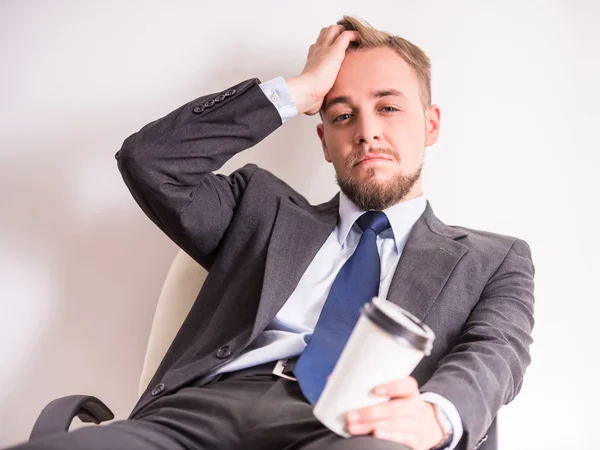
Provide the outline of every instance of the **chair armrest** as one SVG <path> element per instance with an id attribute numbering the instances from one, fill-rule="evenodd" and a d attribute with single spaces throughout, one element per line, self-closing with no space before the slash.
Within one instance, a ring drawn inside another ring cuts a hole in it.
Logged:
<path id="1" fill-rule="evenodd" d="M 59 398 L 50 402 L 42 411 L 35 423 L 32 431 L 30 435 L 30 440 L 36 438 L 49 434 L 68 431 L 74 417 L 78 417 L 83 422 L 92 422 L 96 424 L 113 419 L 114 415 L 108 407 L 96 397 L 85 395 L 72 395 Z"/>

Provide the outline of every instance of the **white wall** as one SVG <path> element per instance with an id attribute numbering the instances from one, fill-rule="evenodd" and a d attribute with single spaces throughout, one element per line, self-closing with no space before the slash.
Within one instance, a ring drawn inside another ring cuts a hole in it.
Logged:
<path id="1" fill-rule="evenodd" d="M 0 447 L 26 439 L 39 411 L 54 397 L 78 393 L 98 394 L 123 419 L 136 401 L 137 383 L 157 295 L 176 248 L 140 212 L 120 179 L 113 156 L 126 136 L 198 95 L 214 92 L 251 77 L 293 76 L 302 69 L 306 52 L 322 26 L 332 23 L 345 14 L 357 14 L 379 27 L 402 35 L 426 49 L 434 63 L 434 99 L 442 108 L 442 133 L 439 143 L 429 151 L 426 167 L 426 192 L 440 218 L 450 224 L 459 224 L 519 236 L 531 243 L 537 269 L 537 321 L 532 364 L 519 397 L 501 412 L 501 449 L 600 448 L 597 434 L 599 369 L 596 332 L 598 327 L 598 241 L 593 212 L 598 203 L 590 194 L 598 191 L 598 57 L 600 8 L 595 1 L 413 2 L 395 0 L 330 2 L 224 1 L 109 1 L 4 1 L 0 8 Z M 323 162 L 314 129 L 316 118 L 300 117 L 288 123 L 267 140 L 226 165 L 226 172 L 252 160 L 275 172 L 315 202 L 327 199 L 336 191 L 330 166 Z"/>

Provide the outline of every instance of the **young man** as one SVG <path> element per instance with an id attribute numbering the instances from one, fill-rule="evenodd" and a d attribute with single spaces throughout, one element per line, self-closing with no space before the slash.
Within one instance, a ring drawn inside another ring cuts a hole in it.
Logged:
<path id="1" fill-rule="evenodd" d="M 23 445 L 26 449 L 137 448 L 384 449 L 478 448 L 501 406 L 512 400 L 520 389 L 529 358 L 533 317 L 533 265 L 527 243 L 514 238 L 446 225 L 436 218 L 422 193 L 421 170 L 425 148 L 437 142 L 441 110 L 431 103 L 429 59 L 420 49 L 404 39 L 371 28 L 347 16 L 336 25 L 324 28 L 310 49 L 304 70 L 297 77 L 267 81 L 248 80 L 221 92 L 200 97 L 130 136 L 116 155 L 124 180 L 142 209 L 172 239 L 210 272 L 190 313 L 149 386 L 127 421 L 60 434 Z M 346 423 L 352 438 L 341 438 L 318 423 L 311 410 L 339 353 L 330 351 L 348 337 L 326 336 L 334 320 L 356 321 L 357 305 L 339 300 L 341 292 L 352 292 L 364 302 L 378 294 L 403 307 L 430 326 L 436 334 L 434 348 L 410 376 L 381 387 L 384 403 L 347 414 Z M 325 204 L 314 206 L 278 178 L 254 165 L 248 165 L 227 176 L 212 174 L 234 155 L 255 145 L 293 116 L 304 113 L 323 117 L 317 129 L 326 160 L 334 165 L 341 193 Z M 288 360 L 287 370 L 275 369 L 279 360 Z"/>

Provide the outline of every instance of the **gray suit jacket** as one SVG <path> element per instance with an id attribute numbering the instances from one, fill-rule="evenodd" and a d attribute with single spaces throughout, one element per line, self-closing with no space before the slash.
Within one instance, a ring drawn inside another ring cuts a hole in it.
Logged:
<path id="1" fill-rule="evenodd" d="M 338 197 L 316 207 L 272 173 L 249 164 L 227 176 L 212 174 L 234 155 L 256 144 L 281 125 L 280 115 L 258 86 L 260 80 L 250 79 L 224 91 L 202 97 L 149 124 L 128 138 L 116 156 L 121 173 L 135 200 L 154 223 L 210 273 L 189 314 L 148 387 L 132 412 L 132 416 L 160 395 L 169 394 L 237 356 L 262 332 L 291 294 L 308 265 L 337 223 Z M 413 374 L 423 391 L 437 392 L 450 400 L 459 411 L 466 431 L 459 447 L 470 449 L 482 438 L 502 405 L 511 401 L 520 389 L 525 370 L 530 363 L 529 348 L 533 323 L 533 265 L 527 243 L 510 237 L 446 225 L 437 219 L 429 204 L 410 234 L 390 288 L 388 298 L 414 314 L 434 330 L 436 337 L 432 354 L 420 363 Z"/>

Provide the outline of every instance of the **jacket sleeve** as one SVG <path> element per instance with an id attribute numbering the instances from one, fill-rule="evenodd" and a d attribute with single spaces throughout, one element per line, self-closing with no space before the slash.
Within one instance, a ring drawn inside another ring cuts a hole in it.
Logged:
<path id="1" fill-rule="evenodd" d="M 531 334 L 534 324 L 534 268 L 529 247 L 524 241 L 516 240 L 497 270 L 487 283 L 461 334 L 448 354 L 440 360 L 434 374 L 421 388 L 422 392 L 435 392 L 450 400 L 460 413 L 464 429 L 463 437 L 458 448 L 474 449 L 491 424 L 501 406 L 510 402 L 520 390 L 526 368 L 530 363 L 529 347 L 532 342 Z"/>
<path id="2" fill-rule="evenodd" d="M 248 165 L 228 176 L 212 174 L 234 155 L 257 144 L 281 125 L 281 118 L 277 110 L 260 89 L 258 79 L 250 79 L 221 92 L 203 96 L 177 109 L 166 116 L 147 125 L 124 141 L 122 148 L 116 154 L 117 164 L 126 185 L 136 201 L 148 217 L 180 247 L 206 269 L 210 269 L 222 238 L 227 229 L 245 189 L 258 167 L 254 165 Z"/>

